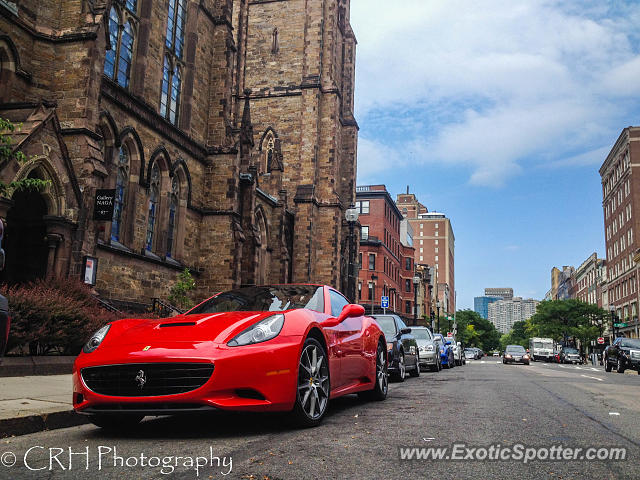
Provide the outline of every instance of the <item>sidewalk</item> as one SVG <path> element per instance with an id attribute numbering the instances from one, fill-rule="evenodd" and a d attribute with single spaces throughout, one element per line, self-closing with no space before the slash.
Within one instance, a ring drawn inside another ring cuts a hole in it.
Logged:
<path id="1" fill-rule="evenodd" d="M 50 356 L 41 357 L 5 357 L 0 367 L 0 438 L 27 434 L 49 429 L 64 428 L 85 423 L 88 420 L 72 411 L 72 389 L 71 370 L 74 357 Z"/>

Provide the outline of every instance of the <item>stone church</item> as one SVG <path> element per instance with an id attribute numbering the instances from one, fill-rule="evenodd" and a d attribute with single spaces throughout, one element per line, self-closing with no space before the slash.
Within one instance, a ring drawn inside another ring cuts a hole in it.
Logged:
<path id="1" fill-rule="evenodd" d="M 0 216 L 6 224 L 5 247 L 8 261 L 0 281 L 26 281 L 45 276 L 92 278 L 100 295 L 108 301 L 149 303 L 153 297 L 166 298 L 171 283 L 186 266 L 194 275 L 200 300 L 215 291 L 251 284 L 294 282 L 326 283 L 345 290 L 348 258 L 344 212 L 355 199 L 357 125 L 353 113 L 355 38 L 349 22 L 349 0 L 0 0 L 0 116 L 21 126 L 13 137 L 13 149 L 23 151 L 28 161 L 0 164 L 0 182 L 33 177 L 50 181 L 42 191 L 17 191 L 0 199 Z M 113 212 L 108 219 L 95 219 L 96 192 L 111 189 Z"/>

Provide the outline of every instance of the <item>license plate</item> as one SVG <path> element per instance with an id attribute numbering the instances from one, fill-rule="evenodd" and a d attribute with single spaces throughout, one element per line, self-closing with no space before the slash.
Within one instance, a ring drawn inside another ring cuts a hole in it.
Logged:
<path id="1" fill-rule="evenodd" d="M 521 357 L 514 357 L 514 360 L 518 361 L 521 360 Z"/>

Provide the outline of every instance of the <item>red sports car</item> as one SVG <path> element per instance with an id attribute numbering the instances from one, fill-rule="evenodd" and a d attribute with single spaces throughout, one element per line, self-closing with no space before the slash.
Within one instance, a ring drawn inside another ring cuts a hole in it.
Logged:
<path id="1" fill-rule="evenodd" d="M 92 422 L 100 427 L 117 428 L 138 423 L 145 415 L 164 415 L 213 409 L 249 411 L 291 411 L 298 424 L 316 426 L 324 416 L 329 399 L 354 392 L 379 401 L 387 397 L 386 339 L 375 321 L 365 316 L 363 306 L 349 303 L 343 295 L 331 287 L 314 285 L 275 285 L 242 288 L 217 294 L 183 315 L 161 320 L 125 319 L 108 324 L 93 335 L 75 361 L 73 373 L 73 405 L 78 413 L 87 414 Z"/>

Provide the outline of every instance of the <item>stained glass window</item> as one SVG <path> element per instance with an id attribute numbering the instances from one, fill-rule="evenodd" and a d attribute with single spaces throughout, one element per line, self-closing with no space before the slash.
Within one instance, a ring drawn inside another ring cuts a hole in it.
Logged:
<path id="1" fill-rule="evenodd" d="M 176 220 L 179 192 L 179 185 L 178 178 L 174 175 L 172 182 L 172 190 L 170 195 L 169 212 L 169 220 L 167 236 L 167 248 L 166 257 L 172 257 L 173 253 L 173 247 L 176 224 Z"/>
<path id="2" fill-rule="evenodd" d="M 114 202 L 114 210 L 111 229 L 111 239 L 114 241 L 120 241 L 121 233 L 122 216 L 124 207 L 125 195 L 128 177 L 129 167 L 129 154 L 127 149 L 124 145 L 120 147 L 118 162 L 118 168 L 115 188 L 116 192 Z"/>
<path id="3" fill-rule="evenodd" d="M 118 44 L 120 19 L 115 8 L 112 7 L 110 12 L 109 23 L 109 29 L 110 49 L 106 51 L 106 54 L 104 68 L 104 74 L 111 78 L 115 78 L 115 67 L 117 46 Z"/>
<path id="4" fill-rule="evenodd" d="M 151 251 L 153 247 L 153 243 L 156 219 L 157 215 L 157 206 L 159 195 L 160 179 L 160 175 L 158 167 L 156 163 L 153 163 L 150 182 L 150 191 L 148 213 L 148 219 L 146 239 L 146 250 Z"/>
<path id="5" fill-rule="evenodd" d="M 183 56 L 184 44 L 184 30 L 186 14 L 186 0 L 169 0 L 168 16 L 165 45 L 167 52 L 163 66 L 163 77 L 161 90 L 160 113 L 172 123 L 177 124 L 180 102 L 181 76 L 179 64 Z"/>

